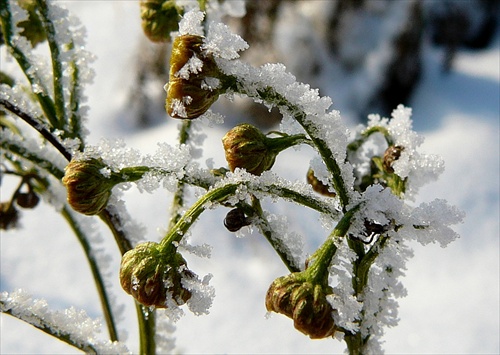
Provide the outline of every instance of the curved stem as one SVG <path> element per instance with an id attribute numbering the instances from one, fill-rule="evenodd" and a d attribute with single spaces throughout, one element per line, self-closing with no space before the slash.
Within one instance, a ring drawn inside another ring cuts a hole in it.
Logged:
<path id="1" fill-rule="evenodd" d="M 359 208 L 359 204 L 347 212 L 337 225 L 330 235 L 316 252 L 309 258 L 310 262 L 306 270 L 313 279 L 320 283 L 327 282 L 328 279 L 329 269 L 332 259 L 336 252 L 337 248 L 335 244 L 337 239 L 346 235 L 351 224 L 351 220 L 355 213 Z"/>
<path id="2" fill-rule="evenodd" d="M 236 192 L 239 184 L 228 184 L 209 191 L 190 207 L 174 226 L 166 235 L 159 244 L 164 250 L 170 247 L 175 242 L 179 242 L 190 227 L 194 223 L 201 213 L 213 203 L 221 202 Z"/>
<path id="3" fill-rule="evenodd" d="M 71 154 L 59 141 L 44 125 L 27 113 L 23 111 L 15 105 L 4 99 L 0 99 L 0 105 L 23 120 L 31 126 L 37 131 L 50 143 L 69 161 L 71 160 L 72 156 Z"/>
<path id="4" fill-rule="evenodd" d="M 270 226 L 268 221 L 264 215 L 259 199 L 252 197 L 252 210 L 258 215 L 258 219 L 255 223 L 261 232 L 274 249 L 290 272 L 298 272 L 301 270 L 299 265 L 295 265 L 293 257 L 287 252 L 289 250 L 287 246 L 280 239 L 276 238 L 275 233 Z"/>
<path id="5" fill-rule="evenodd" d="M 118 334 L 114 317 L 109 299 L 101 273 L 87 237 L 71 214 L 67 207 L 64 207 L 61 212 L 63 216 L 67 221 L 80 243 L 86 256 L 88 262 L 94 279 L 100 300 L 111 341 L 118 341 Z"/>

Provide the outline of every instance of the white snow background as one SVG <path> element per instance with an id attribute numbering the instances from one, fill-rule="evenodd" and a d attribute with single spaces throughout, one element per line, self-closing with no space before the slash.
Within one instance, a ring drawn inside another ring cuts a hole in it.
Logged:
<path id="1" fill-rule="evenodd" d="M 425 49 L 424 76 L 411 103 L 416 130 L 427 138 L 422 149 L 427 153 L 442 155 L 446 163 L 446 170 L 439 180 L 421 190 L 418 202 L 444 198 L 467 213 L 465 223 L 455 228 L 462 237 L 444 249 L 436 245 L 414 246 L 415 256 L 408 263 L 408 269 L 402 281 L 408 291 L 408 297 L 399 300 L 399 325 L 386 331 L 383 347 L 388 354 L 416 353 L 451 354 L 500 354 L 499 330 L 499 179 L 500 49 L 498 37 L 489 50 L 472 52 L 460 51 L 450 75 L 442 75 L 440 66 L 442 50 L 429 47 Z M 226 209 L 205 212 L 193 232 L 191 243 L 196 244 L 208 243 L 213 247 L 211 259 L 203 259 L 188 255 L 189 268 L 201 276 L 212 273 L 216 296 L 209 315 L 195 316 L 185 309 L 186 315 L 174 325 L 177 350 L 182 353 L 343 353 L 345 345 L 337 340 L 311 340 L 294 329 L 291 319 L 275 314 L 267 320 L 264 302 L 265 293 L 272 280 L 286 273 L 285 267 L 258 233 L 239 238 L 225 230 L 222 223 Z M 73 1 L 66 4 L 72 13 L 78 16 L 87 28 L 88 50 L 97 55 L 95 81 L 86 91 L 91 109 L 88 123 L 91 143 L 97 144 L 101 138 L 119 138 L 144 153 L 152 153 L 159 142 L 176 142 L 177 122 L 165 116 L 165 122 L 147 130 L 136 131 L 126 107 L 130 86 L 134 78 L 135 55 L 140 40 L 144 40 L 140 27 L 137 1 Z M 63 309 L 72 306 L 86 310 L 90 317 L 101 317 L 99 301 L 81 248 L 61 217 L 49 206 L 44 205 L 23 213 L 21 229 L 1 234 L 1 291 L 12 291 L 21 287 L 36 297 L 45 298 L 53 309 Z M 1 315 L 0 354 L 66 354 L 78 351 L 9 316 Z M 158 190 L 152 195 L 139 193 L 133 188 L 124 194 L 130 214 L 148 228 L 146 239 L 157 240 L 168 223 L 167 209 L 170 205 L 168 194 Z M 288 216 L 289 228 L 305 236 L 307 250 L 313 251 L 326 234 L 319 224 L 318 215 L 288 203 L 268 204 L 275 212 Z M 119 328 L 128 328 L 128 346 L 134 352 L 138 350 L 133 299 L 124 293 L 118 285 L 119 257 L 110 233 L 100 227 L 104 247 L 113 255 L 110 266 L 118 302 L 126 305 L 125 317 Z M 281 153 L 274 170 L 290 178 L 304 179 L 312 151 L 304 149 Z M 215 166 L 225 166 L 221 141 L 227 126 L 206 127 L 207 138 L 204 144 L 204 157 L 214 157 Z M 342 103 L 333 98 L 335 107 L 342 110 Z"/>

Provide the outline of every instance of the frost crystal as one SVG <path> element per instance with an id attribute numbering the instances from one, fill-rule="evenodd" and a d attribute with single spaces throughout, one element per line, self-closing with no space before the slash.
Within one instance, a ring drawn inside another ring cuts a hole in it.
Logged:
<path id="1" fill-rule="evenodd" d="M 131 353 L 123 343 L 98 339 L 97 334 L 100 333 L 101 325 L 100 321 L 89 318 L 85 312 L 77 310 L 73 307 L 60 311 L 56 311 L 49 309 L 46 300 L 34 299 L 23 290 L 18 290 L 9 294 L 8 292 L 2 292 L 0 296 L 1 311 L 8 313 L 15 317 L 25 321 L 38 328 L 46 329 L 51 333 L 60 336 L 67 337 L 71 343 L 83 350 L 89 351 L 93 351 L 100 354 L 129 354 Z"/>

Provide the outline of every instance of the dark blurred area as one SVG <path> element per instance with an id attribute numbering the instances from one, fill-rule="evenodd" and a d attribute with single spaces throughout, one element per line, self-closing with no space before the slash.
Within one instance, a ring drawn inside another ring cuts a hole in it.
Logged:
<path id="1" fill-rule="evenodd" d="M 421 77 L 424 45 L 439 47 L 443 51 L 442 70 L 444 75 L 453 70 L 454 59 L 457 51 L 464 48 L 471 51 L 487 48 L 492 42 L 499 27 L 500 0 L 411 0 L 405 1 L 383 0 L 246 0 L 246 15 L 242 18 L 230 18 L 226 19 L 231 28 L 248 42 L 250 48 L 242 54 L 242 60 L 257 66 L 269 62 L 281 62 L 301 81 L 320 89 L 320 94 L 332 97 L 335 102 L 362 123 L 368 113 L 376 112 L 386 116 L 399 104 L 408 104 Z M 131 104 L 136 114 L 138 127 L 147 127 L 163 121 L 165 93 L 157 90 L 158 85 L 164 85 L 168 80 L 168 59 L 170 55 L 170 44 L 155 44 L 144 41 L 138 51 L 136 83 L 131 94 Z M 269 128 L 279 122 L 280 116 L 278 112 L 246 100 L 240 100 L 231 104 L 218 101 L 219 108 L 230 111 L 226 121 L 249 121 L 264 128 Z"/>

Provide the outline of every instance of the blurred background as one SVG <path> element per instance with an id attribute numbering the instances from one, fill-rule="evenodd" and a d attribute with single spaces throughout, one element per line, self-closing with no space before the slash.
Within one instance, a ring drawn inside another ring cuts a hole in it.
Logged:
<path id="1" fill-rule="evenodd" d="M 256 65 L 282 61 L 297 79 L 319 89 L 321 95 L 330 96 L 350 129 L 365 121 L 369 112 L 387 116 L 400 103 L 413 107 L 414 129 L 427 138 L 421 149 L 426 153 L 442 155 L 447 167 L 440 180 L 423 188 L 416 203 L 443 197 L 467 213 L 465 223 L 454 228 L 462 237 L 445 248 L 414 245 L 415 254 L 402 281 L 409 295 L 398 301 L 400 322 L 395 328 L 387 329 L 383 346 L 388 354 L 500 354 L 499 178 L 500 64 L 499 1 L 490 0 L 299 0 L 247 0 L 244 18 L 226 18 L 227 23 L 249 43 L 250 48 L 242 54 L 242 60 Z M 212 272 L 216 296 L 209 315 L 197 317 L 188 312 L 175 326 L 179 353 L 343 353 L 344 344 L 335 340 L 312 341 L 294 330 L 290 320 L 279 315 L 265 319 L 264 295 L 271 281 L 287 272 L 264 240 L 255 232 L 237 239 L 221 225 L 227 210 L 218 209 L 204 215 L 193 231 L 191 243 L 213 245 L 212 257 L 208 260 L 188 256 L 189 267 L 201 276 Z M 154 152 L 157 142 L 176 142 L 178 121 L 168 118 L 164 110 L 165 93 L 162 87 L 167 81 L 170 44 L 152 44 L 142 33 L 138 1 L 59 1 L 87 27 L 87 49 L 96 55 L 94 84 L 87 86 L 89 142 L 98 145 L 101 139 L 120 139 L 145 154 Z M 52 308 L 63 309 L 73 305 L 98 318 L 101 314 L 92 279 L 79 246 L 58 214 L 48 204 L 42 204 L 33 212 L 23 212 L 20 229 L 2 233 L 0 240 L 0 291 L 22 288 L 47 301 Z M 212 156 L 215 166 L 226 166 L 220 140 L 224 133 L 237 122 L 250 121 L 266 130 L 276 129 L 280 119 L 279 113 L 238 97 L 232 101 L 222 98 L 212 108 L 226 117 L 223 126 L 206 127 L 203 160 Z M 57 354 L 78 353 L 73 349 L 14 319 L 1 315 L 0 354 Z M 131 215 L 144 226 L 146 240 L 160 239 L 168 220 L 167 213 L 171 197 L 164 191 L 141 195 L 134 187 L 123 195 Z M 91 218 L 87 219 L 102 239 L 98 246 L 109 253 L 109 280 L 119 303 L 126 306 L 121 327 L 128 330 L 129 349 L 136 350 L 135 317 L 130 297 L 124 294 L 117 282 L 119 257 L 108 231 Z M 316 214 L 287 203 L 263 202 L 274 213 L 287 216 L 289 229 L 304 236 L 307 252 L 312 252 L 326 236 Z M 274 171 L 293 180 L 304 180 L 312 153 L 308 148 L 279 154 Z M 9 187 L 7 179 L 2 182 L 2 196 Z M 2 52 L 2 68 L 9 65 Z"/>

